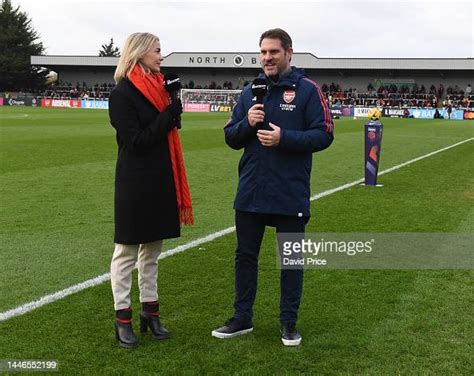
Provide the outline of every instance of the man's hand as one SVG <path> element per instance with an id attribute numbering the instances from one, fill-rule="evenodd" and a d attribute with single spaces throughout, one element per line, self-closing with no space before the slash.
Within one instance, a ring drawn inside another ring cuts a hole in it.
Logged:
<path id="1" fill-rule="evenodd" d="M 264 120 L 265 113 L 263 110 L 263 104 L 256 104 L 250 108 L 247 115 L 248 120 L 249 124 L 251 127 L 255 127 L 258 123 L 262 123 Z"/>
<path id="2" fill-rule="evenodd" d="M 274 124 L 270 122 L 269 124 L 272 129 L 271 131 L 267 130 L 258 130 L 257 132 L 257 136 L 259 140 L 263 146 L 272 147 L 278 146 L 280 141 L 281 132 L 279 127 Z"/>

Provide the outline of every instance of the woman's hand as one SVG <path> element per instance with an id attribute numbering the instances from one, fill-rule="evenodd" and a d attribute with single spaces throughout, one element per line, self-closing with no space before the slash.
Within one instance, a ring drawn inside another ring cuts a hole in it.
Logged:
<path id="1" fill-rule="evenodd" d="M 172 103 L 167 107 L 165 111 L 166 111 L 174 118 L 176 118 L 183 113 L 183 108 L 181 100 L 179 98 L 176 100 L 172 101 Z"/>

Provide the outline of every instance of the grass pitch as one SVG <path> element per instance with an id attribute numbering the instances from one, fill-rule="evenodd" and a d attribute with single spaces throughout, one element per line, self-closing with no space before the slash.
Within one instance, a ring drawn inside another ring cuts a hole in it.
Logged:
<path id="1" fill-rule="evenodd" d="M 274 233 L 269 228 L 262 247 L 253 334 L 227 341 L 211 338 L 210 331 L 232 315 L 234 233 L 164 260 L 160 264 L 160 298 L 164 323 L 173 332 L 172 340 L 156 343 L 147 336 L 141 336 L 141 346 L 132 352 L 119 349 L 114 342 L 112 297 L 108 283 L 81 292 L 22 316 L 0 323 L 0 359 L 57 359 L 64 374 L 254 374 L 472 374 L 473 303 L 472 292 L 473 271 L 395 271 L 308 270 L 305 275 L 305 288 L 298 327 L 304 338 L 300 348 L 285 348 L 280 344 L 278 328 L 279 271 L 275 268 Z M 106 110 L 86 110 L 0 107 L 0 266 L 0 308 L 2 312 L 108 271 L 113 245 L 113 180 L 116 152 L 114 131 L 109 124 Z M 474 145 L 472 141 L 380 177 L 381 189 L 356 186 L 313 202 L 308 232 L 474 232 Z M 166 242 L 167 249 L 233 225 L 232 203 L 237 183 L 237 164 L 241 153 L 225 147 L 222 129 L 229 115 L 222 114 L 184 114 L 181 135 L 197 225 L 184 229 L 181 239 Z M 381 170 L 474 136 L 474 122 L 389 119 L 384 121 Z M 363 119 L 336 120 L 336 140 L 328 150 L 315 154 L 312 178 L 312 192 L 318 193 L 363 177 Z M 139 309 L 135 284 L 133 294 L 136 313 Z"/>

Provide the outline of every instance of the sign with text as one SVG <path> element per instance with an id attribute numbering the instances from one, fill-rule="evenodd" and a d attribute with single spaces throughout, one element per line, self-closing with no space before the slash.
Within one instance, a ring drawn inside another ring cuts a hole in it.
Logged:
<path id="1" fill-rule="evenodd" d="M 40 103 L 36 98 L 30 97 L 18 97 L 16 98 L 10 98 L 4 101 L 3 105 L 8 106 L 31 106 L 35 107 L 40 105 Z"/>
<path id="2" fill-rule="evenodd" d="M 83 107 L 81 108 L 94 109 L 108 109 L 108 101 L 98 100 L 82 100 L 81 106 Z"/>
<path id="3" fill-rule="evenodd" d="M 430 108 L 410 108 L 409 110 L 410 114 L 415 118 L 420 119 L 433 119 L 436 109 Z M 464 112 L 463 110 L 452 110 L 450 115 L 447 110 L 443 108 L 444 109 L 438 109 L 440 114 L 444 119 L 459 120 L 463 120 L 463 116 Z"/>
<path id="4" fill-rule="evenodd" d="M 472 270 L 474 266 L 473 248 L 474 237 L 473 233 L 305 233 L 277 233 L 277 267 L 283 269 L 385 269 L 389 270 L 458 269 Z"/>
<path id="5" fill-rule="evenodd" d="M 359 107 L 355 107 L 354 110 L 354 116 L 357 117 L 366 117 L 368 116 L 368 112 L 372 109 L 371 108 Z"/>
<path id="6" fill-rule="evenodd" d="M 208 103 L 184 103 L 184 111 L 187 112 L 210 112 L 210 104 Z"/>
<path id="7" fill-rule="evenodd" d="M 211 104 L 210 107 L 210 112 L 231 112 L 231 106 L 227 105 L 221 105 Z"/>

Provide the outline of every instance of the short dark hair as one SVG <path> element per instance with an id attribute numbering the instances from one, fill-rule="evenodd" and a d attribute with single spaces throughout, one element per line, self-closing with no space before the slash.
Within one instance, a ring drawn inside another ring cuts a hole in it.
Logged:
<path id="1" fill-rule="evenodd" d="M 266 31 L 261 35 L 259 43 L 259 46 L 261 46 L 262 40 L 266 38 L 274 39 L 278 39 L 281 41 L 282 47 L 286 50 L 293 47 L 292 46 L 292 40 L 290 36 L 287 32 L 282 29 L 278 28 L 274 28 L 276 29 L 271 29 Z"/>

